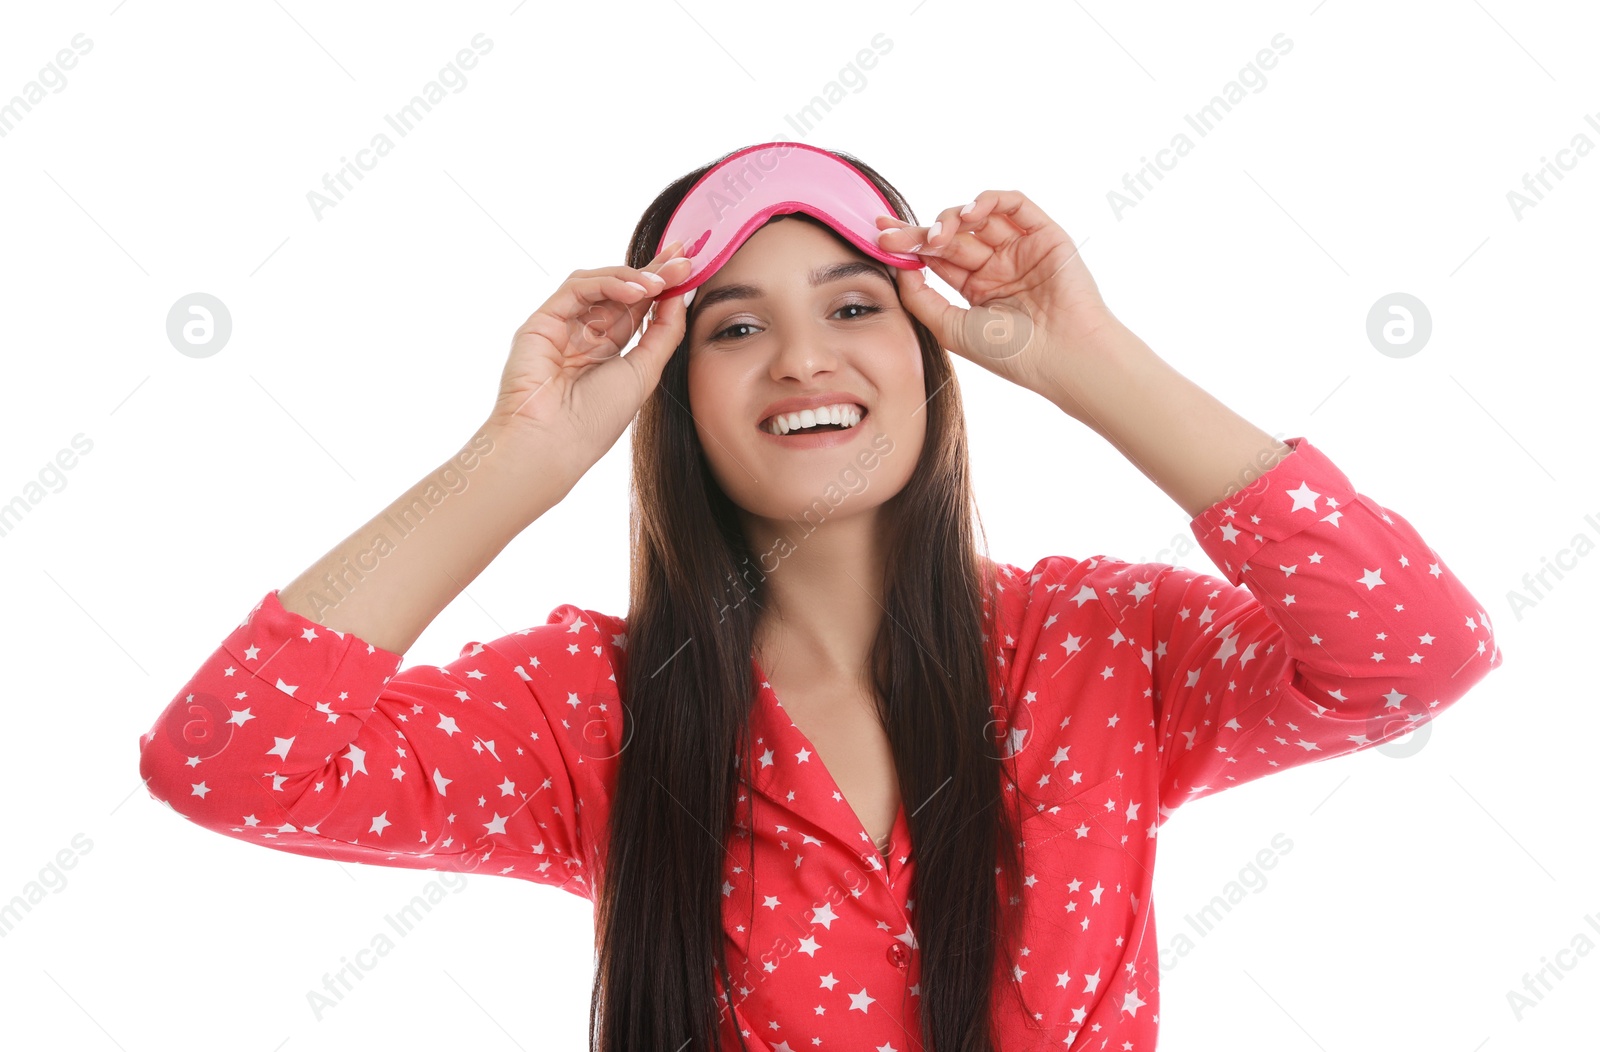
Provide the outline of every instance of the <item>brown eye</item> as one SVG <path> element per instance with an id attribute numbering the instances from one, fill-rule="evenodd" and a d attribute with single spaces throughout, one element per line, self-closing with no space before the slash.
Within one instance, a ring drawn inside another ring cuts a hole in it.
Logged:
<path id="1" fill-rule="evenodd" d="M 714 342 L 721 341 L 736 341 L 743 337 L 736 337 L 727 335 L 736 329 L 743 328 L 756 328 L 750 323 L 736 322 L 722 329 L 712 333 L 709 339 Z"/>

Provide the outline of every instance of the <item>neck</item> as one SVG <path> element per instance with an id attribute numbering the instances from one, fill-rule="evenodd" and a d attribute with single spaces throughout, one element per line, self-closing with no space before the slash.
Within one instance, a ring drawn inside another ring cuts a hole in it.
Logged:
<path id="1" fill-rule="evenodd" d="M 871 683 L 870 652 L 883 615 L 883 580 L 887 559 L 880 537 L 878 508 L 862 514 L 831 518 L 814 527 L 789 521 L 751 520 L 747 527 L 752 549 L 765 554 L 760 565 L 765 575 L 766 599 L 754 634 L 758 660 L 767 672 L 777 667 L 826 680 L 840 678 L 853 682 Z"/>

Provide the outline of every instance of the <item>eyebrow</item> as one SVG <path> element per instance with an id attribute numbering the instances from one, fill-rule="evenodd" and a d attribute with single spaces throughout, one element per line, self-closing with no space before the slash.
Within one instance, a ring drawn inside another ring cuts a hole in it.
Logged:
<path id="1" fill-rule="evenodd" d="M 851 260 L 815 268 L 808 276 L 809 286 L 816 287 L 849 277 L 871 274 L 875 275 L 895 289 L 894 283 L 882 266 L 859 260 Z M 693 306 L 695 316 L 723 301 L 737 299 L 760 298 L 765 294 L 759 286 L 746 283 L 724 285 L 713 290 L 696 295 Z"/>

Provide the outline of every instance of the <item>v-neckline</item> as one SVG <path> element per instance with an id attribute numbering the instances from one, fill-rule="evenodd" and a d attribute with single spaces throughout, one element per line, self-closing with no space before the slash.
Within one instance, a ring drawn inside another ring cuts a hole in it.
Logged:
<path id="1" fill-rule="evenodd" d="M 854 822 L 854 831 L 871 847 L 861 855 L 887 883 L 893 884 L 903 868 L 902 859 L 910 855 L 909 819 L 906 812 L 904 797 L 900 796 L 890 836 L 890 848 L 887 858 L 879 852 L 876 844 L 813 743 L 795 723 L 778 696 L 758 658 L 751 655 L 758 695 L 764 690 L 766 704 L 780 714 L 778 724 L 784 732 L 791 735 L 809 751 Z"/>

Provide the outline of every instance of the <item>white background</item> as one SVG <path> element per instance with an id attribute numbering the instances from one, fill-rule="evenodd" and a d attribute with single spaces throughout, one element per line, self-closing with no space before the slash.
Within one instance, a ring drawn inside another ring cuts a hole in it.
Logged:
<path id="1" fill-rule="evenodd" d="M 1490 612 L 1506 664 L 1431 726 L 1425 743 L 1297 768 L 1193 805 L 1164 828 L 1155 907 L 1163 947 L 1280 832 L 1294 844 L 1260 887 L 1182 958 L 1164 954 L 1161 1048 L 1502 1050 L 1592 1047 L 1600 955 L 1570 952 L 1580 931 L 1600 945 L 1600 864 L 1593 841 L 1594 653 L 1600 558 L 1586 557 L 1520 615 L 1507 595 L 1581 534 L 1600 540 L 1593 434 L 1598 156 L 1587 154 L 1520 217 L 1506 195 L 1580 133 L 1600 144 L 1595 14 L 1589 4 L 1298 2 L 1294 4 L 826 2 L 781 7 L 720 0 L 643 5 L 203 3 L 6 4 L 0 29 L 0 105 L 83 32 L 93 48 L 0 142 L 0 504 L 17 496 L 81 432 L 94 446 L 0 543 L 5 652 L 0 794 L 6 805 L 0 902 L 20 893 L 80 833 L 93 848 L 0 942 L 0 1027 L 34 1029 L 30 1047 L 130 1049 L 583 1048 L 592 964 L 591 906 L 556 890 L 475 874 L 319 1023 L 305 999 L 430 879 L 429 873 L 314 861 L 204 833 L 155 803 L 139 785 L 137 740 L 212 649 L 268 590 L 282 586 L 466 441 L 490 408 L 512 332 L 570 270 L 618 263 L 639 212 L 668 181 L 735 148 L 784 136 L 854 153 L 895 182 L 924 219 L 987 188 L 1023 190 L 1075 237 L 1112 310 L 1172 365 L 1269 433 L 1310 438 L 1373 500 L 1406 516 Z M 1041 399 L 958 359 L 983 518 L 993 556 L 1027 568 L 1044 554 L 1159 559 L 1214 572 L 1177 506 L 1100 438 Z M 560 602 L 626 613 L 627 435 L 560 505 L 521 535 L 416 642 L 407 663 L 446 663 L 466 643 L 539 623 Z M 493 51 L 335 207 L 315 217 L 306 197 L 481 32 Z M 1365 334 L 1369 307 L 1397 290 L 1420 297 L 1433 318 L 1430 342 L 1408 358 L 1380 354 Z M 168 308 L 193 291 L 220 297 L 234 328 L 221 353 L 181 356 L 165 334 Z M 1281 32 L 1294 46 L 1208 136 L 1184 123 Z M 1182 130 L 1196 145 L 1137 206 L 1115 214 L 1107 193 Z M 788 123 L 882 32 L 893 47 L 809 130 Z M 1519 1021 L 1506 997 L 1559 951 L 1572 969 Z"/>

